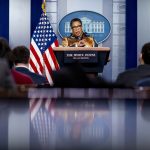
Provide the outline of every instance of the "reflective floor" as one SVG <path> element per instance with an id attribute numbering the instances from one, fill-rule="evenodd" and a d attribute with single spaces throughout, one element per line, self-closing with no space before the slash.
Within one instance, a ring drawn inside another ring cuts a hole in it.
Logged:
<path id="1" fill-rule="evenodd" d="M 32 109 L 31 114 L 32 118 L 31 121 L 31 125 L 33 129 L 36 133 L 36 137 L 38 137 L 41 147 L 47 149 L 47 148 L 58 149 L 84 149 L 82 148 L 89 149 L 98 149 L 100 148 L 105 149 L 111 146 L 111 141 L 112 133 L 111 128 L 112 124 L 111 113 L 111 109 L 107 100 L 99 101 L 95 100 L 91 102 L 87 100 L 81 100 L 73 99 L 75 100 L 63 99 L 53 99 L 51 100 L 42 101 L 41 107 L 39 108 L 37 113 L 32 116 Z M 45 104 L 49 102 L 51 104 Z"/>
<path id="2" fill-rule="evenodd" d="M 106 90 L 97 91 L 93 89 L 89 91 L 78 89 L 74 90 L 58 91 L 58 89 L 48 89 L 41 92 L 37 91 L 32 91 L 32 95 L 29 91 L 29 98 L 19 99 L 1 99 L 0 104 L 0 149 L 4 148 L 7 149 L 48 149 L 52 150 L 67 149 L 84 149 L 88 150 L 111 149 L 117 150 L 126 149 L 138 149 L 136 150 L 150 149 L 150 97 L 144 95 L 139 98 L 132 91 L 129 96 L 125 96 L 117 98 L 113 97 L 111 91 L 108 96 Z M 104 99 L 104 91 L 107 96 Z M 96 94 L 96 92 L 100 93 L 103 95 Z M 126 90 L 121 92 L 127 92 Z M 131 93 L 133 94 L 131 99 Z"/>

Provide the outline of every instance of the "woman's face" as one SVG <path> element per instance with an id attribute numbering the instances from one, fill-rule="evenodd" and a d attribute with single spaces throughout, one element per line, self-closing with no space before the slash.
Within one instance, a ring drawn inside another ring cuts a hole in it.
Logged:
<path id="1" fill-rule="evenodd" d="M 82 26 L 80 22 L 78 21 L 76 21 L 72 23 L 72 34 L 76 37 L 78 37 L 82 35 L 83 31 L 82 30 Z"/>

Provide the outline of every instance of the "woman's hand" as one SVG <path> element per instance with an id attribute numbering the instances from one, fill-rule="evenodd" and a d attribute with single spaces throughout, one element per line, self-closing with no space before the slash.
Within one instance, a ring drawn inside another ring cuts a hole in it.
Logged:
<path id="1" fill-rule="evenodd" d="M 77 45 L 79 47 L 84 47 L 85 45 L 85 40 L 83 39 L 84 40 L 80 40 Z"/>

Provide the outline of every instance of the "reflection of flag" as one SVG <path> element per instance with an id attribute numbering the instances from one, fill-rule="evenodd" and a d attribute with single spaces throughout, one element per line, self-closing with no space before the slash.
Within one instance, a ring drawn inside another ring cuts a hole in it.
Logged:
<path id="1" fill-rule="evenodd" d="M 34 72 L 42 75 L 46 75 L 47 78 L 50 84 L 53 85 L 52 72 L 52 70 L 57 70 L 59 69 L 59 65 L 55 56 L 52 48 L 58 46 L 58 41 L 56 35 L 53 30 L 48 19 L 48 18 L 44 12 L 41 16 L 40 20 L 34 32 L 31 40 L 30 51 L 30 70 Z"/>
<path id="2" fill-rule="evenodd" d="M 34 132 L 36 136 L 35 138 L 37 139 L 38 138 L 39 143 L 41 147 L 39 148 L 44 149 L 54 149 L 51 146 L 55 144 L 56 140 L 56 130 L 57 130 L 55 116 L 54 109 L 56 101 L 56 99 L 50 98 L 33 98 L 29 100 L 30 112 L 31 122 L 30 126 L 32 130 L 33 134 Z M 33 136 L 31 135 L 30 134 L 31 138 L 32 136 L 31 143 L 33 140 L 33 142 L 35 141 L 34 136 L 34 133 Z"/>
<path id="3" fill-rule="evenodd" d="M 49 112 L 53 114 L 53 110 L 52 109 L 54 108 L 56 101 L 54 98 L 46 99 L 48 98 L 32 98 L 34 99 L 30 99 L 30 103 L 29 104 L 30 108 L 31 122 L 39 111 L 41 107 L 42 109 L 42 106 L 44 106 L 44 110 L 45 109 Z"/>

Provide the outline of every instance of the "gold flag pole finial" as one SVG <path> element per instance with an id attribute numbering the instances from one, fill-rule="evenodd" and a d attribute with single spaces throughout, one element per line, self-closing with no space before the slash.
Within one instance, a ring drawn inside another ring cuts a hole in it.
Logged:
<path id="1" fill-rule="evenodd" d="M 43 12 L 46 14 L 46 4 L 45 0 L 43 0 L 42 7 Z"/>

